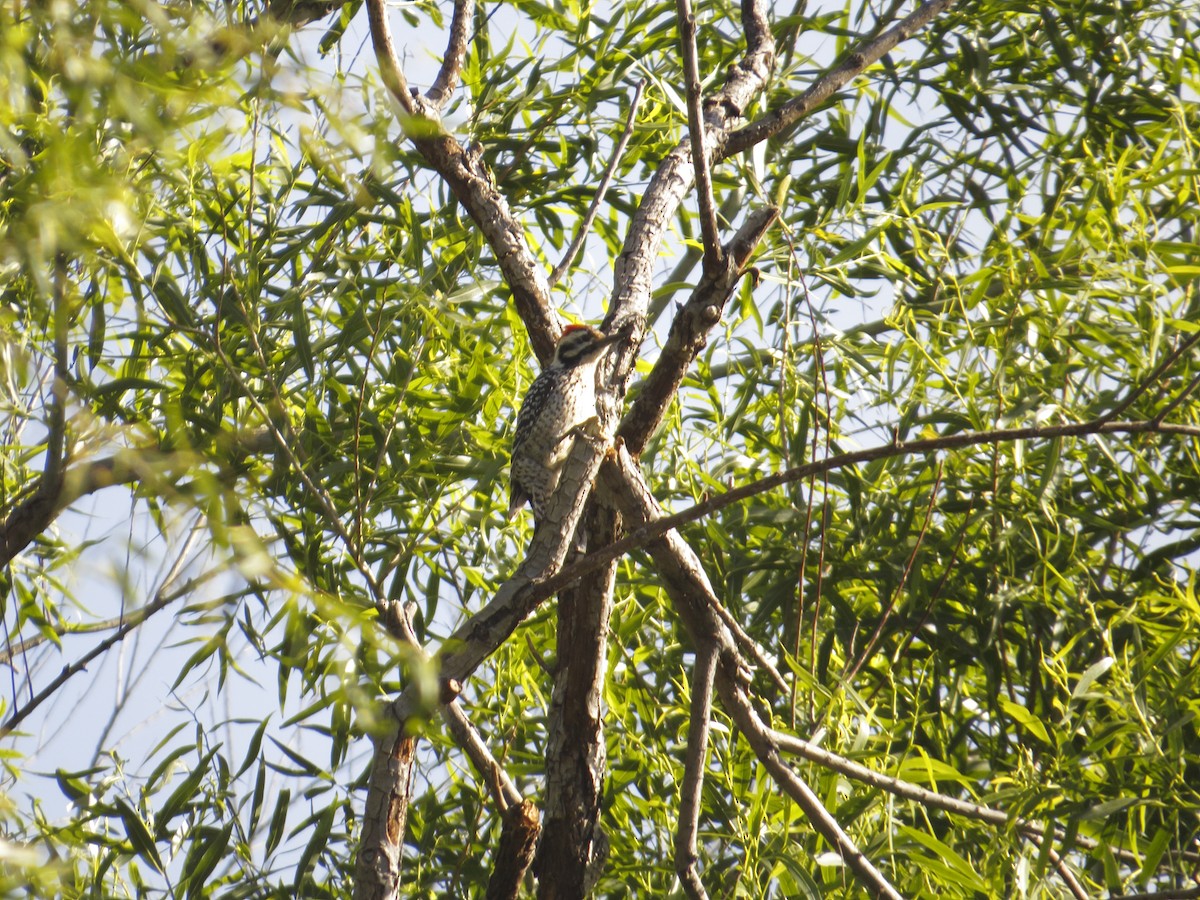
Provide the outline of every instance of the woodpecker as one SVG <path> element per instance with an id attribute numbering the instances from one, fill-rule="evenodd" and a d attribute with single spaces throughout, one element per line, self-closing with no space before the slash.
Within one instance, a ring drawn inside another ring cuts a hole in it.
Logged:
<path id="1" fill-rule="evenodd" d="M 552 361 L 531 384 L 518 413 L 512 448 L 510 475 L 510 520 L 527 501 L 532 508 L 536 526 L 544 516 L 547 505 L 557 486 L 564 465 L 572 447 L 572 433 L 576 428 L 596 416 L 595 370 L 604 350 L 622 336 L 621 332 L 607 335 L 587 325 L 568 325 L 558 341 Z"/>

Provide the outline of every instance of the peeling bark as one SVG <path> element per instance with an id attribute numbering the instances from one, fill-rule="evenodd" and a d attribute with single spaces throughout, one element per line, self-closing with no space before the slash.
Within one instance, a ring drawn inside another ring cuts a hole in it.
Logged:
<path id="1" fill-rule="evenodd" d="M 558 609 L 558 665 L 549 713 L 545 800 L 546 824 L 536 863 L 540 900 L 562 900 L 586 894 L 589 866 L 600 865 L 595 847 L 606 763 L 602 697 L 605 678 L 609 630 L 616 566 L 613 560 L 594 578 L 582 579 L 560 593 Z M 592 504 L 587 521 L 588 547 L 610 543 L 618 534 L 615 513 Z"/>

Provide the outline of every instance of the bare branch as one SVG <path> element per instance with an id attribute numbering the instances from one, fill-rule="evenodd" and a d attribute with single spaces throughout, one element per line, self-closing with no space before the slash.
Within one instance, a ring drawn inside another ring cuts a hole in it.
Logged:
<path id="1" fill-rule="evenodd" d="M 556 285 L 572 264 L 580 251 L 593 224 L 600 205 L 606 195 L 624 151 L 633 133 L 637 113 L 646 82 L 643 78 L 636 85 L 623 133 L 620 137 L 587 212 L 564 256 L 548 278 L 549 287 Z"/>
<path id="2" fill-rule="evenodd" d="M 514 305 L 526 326 L 535 352 L 543 363 L 552 357 L 556 341 L 561 331 L 561 323 L 550 302 L 550 289 L 542 264 L 532 255 L 526 235 L 497 188 L 491 172 L 476 152 L 466 150 L 443 128 L 436 108 L 410 89 L 400 67 L 387 19 L 385 0 L 367 0 L 372 39 L 385 85 L 402 108 L 401 127 L 427 163 L 447 184 L 475 223 L 493 251 L 502 275 L 513 294 Z"/>
<path id="3" fill-rule="evenodd" d="M 498 808 L 503 810 L 521 803 L 523 798 L 515 784 L 492 754 L 458 701 L 454 700 L 441 708 L 442 716 L 455 743 L 462 748 L 484 781 L 492 791 Z"/>
<path id="4" fill-rule="evenodd" d="M 175 591 L 167 591 L 173 581 L 165 581 L 151 601 L 140 610 L 138 615 L 131 615 L 111 634 L 74 662 L 63 667 L 59 674 L 22 706 L 15 709 L 10 717 L 0 725 L 0 739 L 8 736 L 38 707 L 57 692 L 59 688 L 71 678 L 85 670 L 90 663 L 115 645 L 123 641 L 126 636 L 148 619 L 181 597 L 187 595 L 201 580 L 188 580 Z"/>
<path id="5" fill-rule="evenodd" d="M 955 0 L 926 0 L 915 11 L 878 37 L 852 50 L 841 64 L 814 82 L 801 94 L 769 114 L 734 132 L 720 152 L 720 158 L 737 154 L 762 141 L 779 134 L 814 111 L 837 91 L 951 6 Z"/>
<path id="6" fill-rule="evenodd" d="M 1034 822 L 1014 818 L 1002 810 L 952 797 L 891 776 L 885 775 L 803 739 L 773 729 L 770 736 L 782 752 L 798 756 L 855 781 L 931 808 L 1000 827 L 1013 826 L 1027 837 L 1039 839 L 1052 837 L 1061 838 L 1066 836 L 1066 829 L 1060 827 L 1046 828 Z M 1139 865 L 1144 860 L 1137 853 L 1115 846 L 1107 846 L 1105 850 L 1124 863 Z M 1071 840 L 1080 847 L 1090 850 L 1101 846 L 1100 842 L 1084 835 L 1074 834 Z"/>
<path id="7" fill-rule="evenodd" d="M 590 571 L 614 554 L 623 554 L 642 546 L 671 530 L 701 519 L 719 510 L 809 476 L 886 458 L 934 453 L 973 446 L 1010 443 L 1019 440 L 1043 439 L 1101 434 L 1155 434 L 1200 437 L 1200 426 L 1165 423 L 1149 420 L 1110 422 L 1091 420 L 1082 423 L 997 429 L 979 432 L 966 432 L 940 437 L 898 442 L 841 454 L 794 467 L 712 496 L 686 509 L 631 531 L 622 540 L 587 557 L 580 565 Z M 578 577 L 573 567 L 562 576 Z M 547 588 L 553 581 L 538 589 Z"/>
<path id="8" fill-rule="evenodd" d="M 706 274 L 715 274 L 721 266 L 723 254 L 719 239 L 709 160 L 705 147 L 705 124 L 702 112 L 701 83 L 697 56 L 696 35 L 696 20 L 689 0 L 676 0 L 686 91 L 692 164 L 694 168 Z"/>
<path id="9" fill-rule="evenodd" d="M 442 110 L 456 89 L 464 60 L 466 55 L 472 4 L 471 0 L 455 0 L 450 29 L 450 36 L 442 64 L 432 85 L 425 95 L 427 101 L 433 109 Z"/>
<path id="10" fill-rule="evenodd" d="M 660 424 L 667 408 L 695 357 L 706 344 L 708 332 L 720 321 L 725 307 L 756 248 L 780 213 L 774 206 L 751 212 L 725 248 L 721 270 L 704 276 L 673 321 L 663 349 L 616 432 L 633 455 L 638 456 Z"/>
<path id="11" fill-rule="evenodd" d="M 717 685 L 723 704 L 735 723 L 746 737 L 755 754 L 774 780 L 800 807 L 817 831 L 831 843 L 862 885 L 875 897 L 901 900 L 901 896 L 865 855 L 860 851 L 804 780 L 780 758 L 778 745 L 771 730 L 764 725 L 742 687 L 729 678 L 718 676 Z"/>
<path id="12" fill-rule="evenodd" d="M 486 900 L 516 900 L 520 895 L 521 883 L 532 861 L 541 829 L 537 807 L 532 801 L 526 800 L 509 808 L 504 812 L 502 831 L 496 854 L 496 862 L 487 887 Z"/>
<path id="13" fill-rule="evenodd" d="M 684 139 L 660 163 L 630 224 L 622 250 L 615 263 L 613 290 L 607 315 L 602 326 L 606 332 L 618 327 L 629 327 L 633 338 L 620 352 L 612 354 L 603 374 L 618 390 L 628 382 L 644 332 L 654 268 L 665 233 L 695 177 L 690 142 Z M 710 160 L 722 157 L 732 123 L 740 119 L 743 111 L 761 91 L 769 78 L 775 58 L 774 43 L 767 25 L 763 0 L 742 0 L 742 17 L 747 39 L 747 49 L 741 60 L 730 67 L 723 87 L 712 96 L 706 110 L 704 150 Z M 601 414 L 616 419 L 615 404 L 602 398 Z"/>
<path id="14" fill-rule="evenodd" d="M 675 840 L 675 864 L 676 872 L 685 891 L 692 900 L 708 900 L 697 869 L 696 841 L 699 821 L 702 789 L 705 775 L 712 708 L 712 697 L 717 666 L 718 655 L 715 648 L 697 648 L 696 664 L 692 679 L 692 690 L 688 742 L 684 778 L 681 787 L 679 818 Z"/>
<path id="15" fill-rule="evenodd" d="M 417 104 L 417 95 L 409 87 L 398 58 L 387 17 L 386 0 L 366 0 L 372 43 L 379 66 L 382 79 L 392 96 L 410 117 L 423 117 L 424 110 Z"/>

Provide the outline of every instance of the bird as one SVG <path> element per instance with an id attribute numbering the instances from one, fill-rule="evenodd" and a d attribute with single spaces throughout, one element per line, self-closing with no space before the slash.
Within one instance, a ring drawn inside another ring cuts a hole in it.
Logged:
<path id="1" fill-rule="evenodd" d="M 527 502 L 531 507 L 536 528 L 544 517 L 548 503 L 558 484 L 563 467 L 570 453 L 575 430 L 596 416 L 596 367 L 605 350 L 624 335 L 619 331 L 608 335 L 588 325 L 568 325 L 556 344 L 553 359 L 531 384 L 518 411 L 511 455 L 509 520 L 513 518 Z"/>

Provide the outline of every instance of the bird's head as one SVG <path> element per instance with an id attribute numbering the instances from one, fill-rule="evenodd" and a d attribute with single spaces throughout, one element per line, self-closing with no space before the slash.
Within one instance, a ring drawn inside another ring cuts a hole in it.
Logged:
<path id="1" fill-rule="evenodd" d="M 554 362 L 563 367 L 572 367 L 584 364 L 597 359 L 602 351 L 623 336 L 620 331 L 607 335 L 592 326 L 575 324 L 566 326 L 556 346 Z"/>

